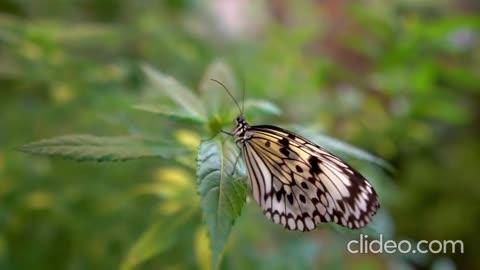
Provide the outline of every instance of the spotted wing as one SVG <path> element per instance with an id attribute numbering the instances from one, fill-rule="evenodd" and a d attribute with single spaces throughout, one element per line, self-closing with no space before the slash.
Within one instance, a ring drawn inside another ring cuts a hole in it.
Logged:
<path id="1" fill-rule="evenodd" d="M 358 172 L 337 157 L 311 142 L 299 136 L 277 127 L 264 125 L 262 126 L 253 126 L 247 130 L 249 139 L 244 142 L 242 152 L 247 168 L 248 176 L 255 200 L 262 208 L 266 216 L 274 222 L 280 224 L 291 230 L 309 231 L 315 228 L 320 222 L 333 222 L 352 229 L 360 228 L 369 223 L 379 207 L 376 192 L 368 181 Z"/>

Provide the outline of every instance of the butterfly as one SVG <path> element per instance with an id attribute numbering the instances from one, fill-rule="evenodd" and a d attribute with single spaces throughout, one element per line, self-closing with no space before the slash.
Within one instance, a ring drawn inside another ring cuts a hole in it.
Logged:
<path id="1" fill-rule="evenodd" d="M 290 230 L 309 231 L 314 229 L 319 224 L 325 222 L 332 222 L 351 229 L 355 229 L 363 227 L 370 223 L 379 208 L 378 195 L 372 186 L 358 171 L 336 156 L 309 140 L 282 128 L 270 125 L 249 125 L 245 119 L 238 103 L 233 96 L 224 85 L 217 81 L 212 79 L 222 85 L 235 102 L 240 111 L 240 115 L 235 119 L 236 125 L 234 132 L 229 134 L 235 138 L 236 144 L 240 147 L 242 156 L 247 169 L 247 175 L 254 200 L 262 209 L 266 217 Z"/>

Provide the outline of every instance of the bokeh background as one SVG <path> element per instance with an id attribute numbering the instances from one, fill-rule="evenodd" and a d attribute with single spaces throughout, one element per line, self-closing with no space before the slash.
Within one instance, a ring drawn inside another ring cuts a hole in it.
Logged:
<path id="1" fill-rule="evenodd" d="M 250 122 L 289 125 L 315 130 L 374 153 L 394 166 L 394 171 L 354 158 L 349 160 L 371 179 L 379 191 L 382 209 L 371 228 L 393 239 L 422 240 L 464 240 L 465 254 L 383 254 L 351 255 L 346 252 L 346 241 L 357 236 L 326 227 L 305 234 L 288 232 L 264 219 L 255 203 L 247 203 L 235 224 L 223 258 L 221 269 L 474 269 L 479 267 L 480 183 L 478 178 L 480 107 L 480 4 L 476 0 L 447 1 L 429 0 L 357 1 L 217 0 L 213 1 L 85 0 L 74 1 L 60 0 L 1 0 L 0 5 L 0 269 L 210 269 L 211 263 L 206 228 L 203 224 L 195 182 L 195 155 L 185 156 L 182 164 L 160 159 L 142 159 L 125 162 L 78 162 L 16 152 L 18 146 L 45 138 L 74 133 L 113 136 L 140 134 L 163 139 L 169 138 L 194 151 L 201 139 L 210 136 L 205 130 L 186 123 L 132 109 L 131 105 L 145 101 L 149 86 L 141 66 L 146 63 L 196 91 L 207 69 L 215 62 L 229 66 L 238 82 L 246 81 L 246 97 L 269 100 L 283 111 L 279 115 L 253 114 Z"/>

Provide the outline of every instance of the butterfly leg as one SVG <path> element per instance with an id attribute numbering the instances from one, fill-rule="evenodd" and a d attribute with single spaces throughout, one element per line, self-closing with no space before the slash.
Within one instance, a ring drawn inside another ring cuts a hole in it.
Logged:
<path id="1" fill-rule="evenodd" d="M 230 136 L 231 136 L 235 135 L 233 133 L 222 130 L 220 132 L 224 134 L 226 134 Z M 209 141 L 215 138 L 218 134 L 218 133 L 216 134 L 211 137 L 207 139 L 202 140 L 202 142 Z"/>
<path id="2" fill-rule="evenodd" d="M 223 132 L 222 133 L 230 136 L 234 136 L 234 134 L 230 132 L 222 130 L 219 132 Z"/>
<path id="3" fill-rule="evenodd" d="M 232 177 L 234 173 L 238 162 L 241 155 L 241 154 L 240 152 L 237 156 L 237 158 L 235 160 L 232 171 L 230 174 Z"/>

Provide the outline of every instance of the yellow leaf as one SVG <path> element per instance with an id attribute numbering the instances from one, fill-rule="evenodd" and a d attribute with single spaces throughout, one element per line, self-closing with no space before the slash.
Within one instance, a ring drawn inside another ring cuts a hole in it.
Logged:
<path id="1" fill-rule="evenodd" d="M 207 230 L 206 226 L 203 225 L 196 231 L 195 236 L 195 252 L 197 261 L 199 268 L 199 269 L 206 270 L 212 269 L 212 264 L 211 260 L 212 256 L 211 257 L 210 242 L 208 236 Z"/>
<path id="2" fill-rule="evenodd" d="M 178 130 L 176 133 L 176 137 L 177 141 L 183 145 L 190 150 L 196 151 L 200 143 L 201 139 L 196 133 L 191 132 L 187 130 Z"/>
<path id="3" fill-rule="evenodd" d="M 57 84 L 52 87 L 50 91 L 50 95 L 53 101 L 58 104 L 63 104 L 67 103 L 72 100 L 75 96 L 75 92 L 72 89 L 72 88 L 65 84 Z"/>
<path id="4" fill-rule="evenodd" d="M 173 201 L 172 200 L 162 203 L 159 210 L 163 215 L 171 215 L 175 213 L 181 209 L 182 207 L 182 205 L 176 201 Z"/>
<path id="5" fill-rule="evenodd" d="M 42 191 L 36 191 L 32 193 L 27 197 L 26 203 L 30 208 L 35 209 L 43 209 L 48 208 L 51 204 L 51 197 L 49 193 Z"/>
<path id="6" fill-rule="evenodd" d="M 171 186 L 174 187 L 180 188 L 188 186 L 193 184 L 192 176 L 188 174 L 184 171 L 176 168 L 160 168 L 154 171 L 154 179 L 157 181 L 161 182 L 165 185 L 166 184 Z"/>

